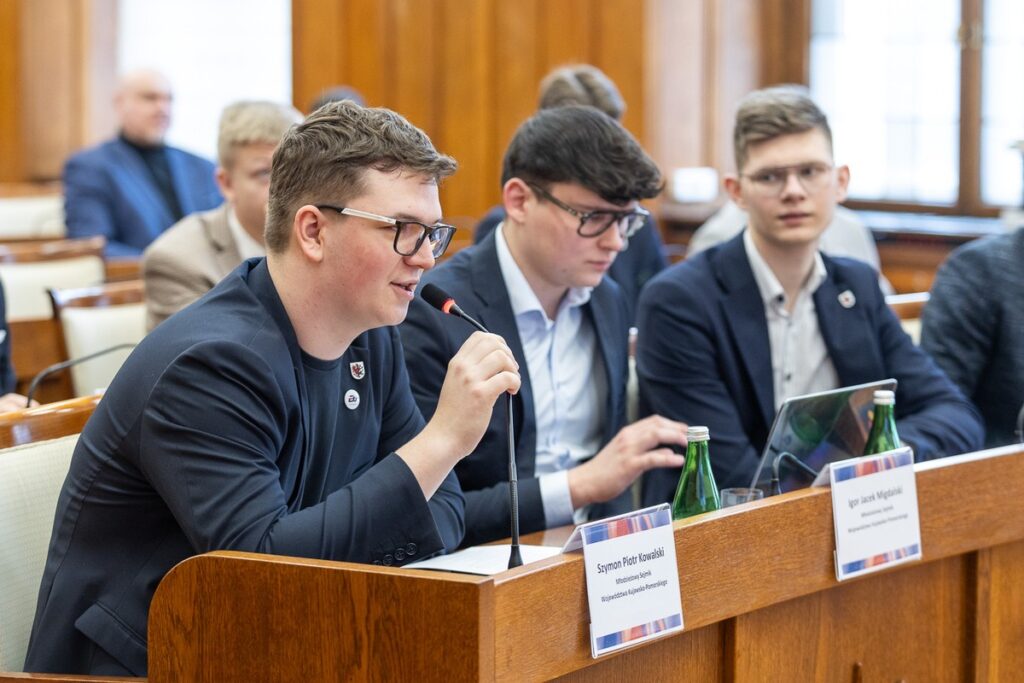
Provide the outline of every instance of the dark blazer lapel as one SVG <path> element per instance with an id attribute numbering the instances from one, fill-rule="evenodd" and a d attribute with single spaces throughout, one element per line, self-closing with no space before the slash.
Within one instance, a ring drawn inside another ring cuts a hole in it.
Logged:
<path id="1" fill-rule="evenodd" d="M 535 424 L 534 405 L 528 368 L 511 304 L 504 282 L 496 250 L 495 233 L 491 233 L 478 246 L 471 265 L 472 288 L 476 299 L 471 305 L 459 304 L 491 332 L 504 338 L 520 366 L 521 388 L 515 398 L 520 402 L 523 414 L 529 417 L 529 425 Z M 535 447 L 535 430 L 524 430 L 524 421 L 520 420 L 520 424 L 516 425 L 520 438 L 517 447 L 530 455 L 531 462 Z"/>
<path id="2" fill-rule="evenodd" d="M 819 327 L 841 385 L 852 385 L 880 379 L 879 373 L 884 371 L 869 360 L 871 356 L 866 350 L 877 347 L 877 341 L 871 338 L 870 332 L 876 328 L 868 322 L 864 302 L 858 301 L 853 289 L 837 276 L 835 265 L 828 257 L 823 255 L 828 275 L 813 296 Z"/>
<path id="3" fill-rule="evenodd" d="M 594 329 L 598 349 L 606 375 L 608 391 L 605 408 L 603 444 L 609 442 L 622 426 L 618 419 L 623 410 L 619 399 L 625 395 L 623 369 L 627 367 L 623 354 L 628 348 L 621 343 L 616 343 L 623 335 L 621 316 L 616 316 L 613 308 L 616 304 L 615 298 L 607 285 L 603 284 L 594 290 L 591 299 L 585 307 L 585 312 L 589 316 Z"/>
<path id="4" fill-rule="evenodd" d="M 119 174 L 126 184 L 123 191 L 139 209 L 140 216 L 153 218 L 148 222 L 147 229 L 156 226 L 154 234 L 159 234 L 161 226 L 169 226 L 174 222 L 174 218 L 157 190 L 155 182 L 141 157 L 130 146 L 118 139 L 112 143 L 111 148 L 118 161 L 117 166 L 124 170 L 124 174 Z"/>
<path id="5" fill-rule="evenodd" d="M 766 426 L 771 424 L 775 416 L 774 399 L 774 383 L 772 371 L 770 342 L 762 298 L 745 251 L 742 233 L 725 243 L 710 257 L 713 270 L 724 294 L 722 301 L 723 314 L 732 334 L 732 342 L 747 372 Z"/>

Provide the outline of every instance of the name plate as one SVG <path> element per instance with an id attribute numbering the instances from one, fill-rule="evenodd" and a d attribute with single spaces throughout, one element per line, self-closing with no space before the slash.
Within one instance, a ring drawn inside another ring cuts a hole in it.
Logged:
<path id="1" fill-rule="evenodd" d="M 918 503 L 912 452 L 908 447 L 834 463 L 829 467 L 836 541 L 836 579 L 843 580 L 922 558 Z"/>
<path id="2" fill-rule="evenodd" d="M 682 630 L 683 620 L 671 514 L 667 503 L 627 514 L 578 526 L 566 544 L 564 553 L 583 548 L 589 606 L 592 658 Z"/>

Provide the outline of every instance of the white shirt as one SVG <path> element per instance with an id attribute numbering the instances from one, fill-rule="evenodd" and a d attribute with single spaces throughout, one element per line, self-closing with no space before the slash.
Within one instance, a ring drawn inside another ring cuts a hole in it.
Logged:
<path id="1" fill-rule="evenodd" d="M 228 215 L 228 224 L 232 237 L 234 240 L 240 256 L 243 261 L 250 258 L 257 257 L 262 257 L 266 255 L 264 246 L 253 238 L 244 228 L 240 223 L 233 209 L 229 206 Z"/>
<path id="2" fill-rule="evenodd" d="M 787 298 L 782 286 L 755 246 L 748 228 L 743 237 L 745 250 L 763 301 L 769 336 L 773 375 L 774 405 L 776 413 L 786 398 L 837 388 L 839 384 L 838 375 L 832 362 L 820 330 L 812 295 L 826 278 L 827 272 L 820 254 L 816 252 L 813 268 L 797 295 L 792 311 L 787 311 Z"/>
<path id="3" fill-rule="evenodd" d="M 593 326 L 583 313 L 582 307 L 590 300 L 592 288 L 570 288 L 560 303 L 554 320 L 550 320 L 509 250 L 503 235 L 503 225 L 496 227 L 496 249 L 501 272 L 510 300 L 525 357 L 532 389 L 536 429 L 535 473 L 538 477 L 546 524 L 549 528 L 568 524 L 574 520 L 567 471 L 599 450 L 603 433 L 602 418 L 608 390 L 606 374 L 600 360 Z"/>

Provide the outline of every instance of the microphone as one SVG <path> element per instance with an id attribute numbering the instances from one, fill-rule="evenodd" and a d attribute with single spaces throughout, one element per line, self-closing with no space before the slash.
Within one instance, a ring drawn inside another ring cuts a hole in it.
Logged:
<path id="1" fill-rule="evenodd" d="M 809 475 L 812 479 L 816 478 L 818 473 L 813 469 L 807 465 L 793 454 L 787 451 L 783 451 L 776 456 L 772 462 L 771 495 L 778 495 L 782 493 L 779 472 L 780 466 L 784 461 L 793 464 L 800 470 Z"/>
<path id="2" fill-rule="evenodd" d="M 49 376 L 65 369 L 73 367 L 79 364 L 119 350 L 134 348 L 136 343 L 123 343 L 100 350 L 87 355 L 53 364 L 45 368 L 34 376 L 29 385 L 26 397 L 26 407 L 30 407 L 33 396 L 40 383 Z"/>
<path id="3" fill-rule="evenodd" d="M 509 490 L 511 522 L 511 551 L 508 565 L 509 569 L 523 565 L 520 550 L 519 514 L 517 475 L 515 454 L 512 395 L 506 393 L 506 407 L 507 417 Z M 421 296 L 429 304 L 443 313 L 461 318 L 481 332 L 488 333 L 486 328 L 460 308 L 452 297 L 439 287 L 431 283 L 423 288 Z"/>

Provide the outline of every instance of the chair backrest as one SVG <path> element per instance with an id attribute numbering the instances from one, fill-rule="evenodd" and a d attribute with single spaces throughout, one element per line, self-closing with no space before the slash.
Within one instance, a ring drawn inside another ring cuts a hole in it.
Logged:
<path id="1" fill-rule="evenodd" d="M 9 197 L 0 199 L 0 241 L 18 239 L 36 239 L 41 238 L 60 239 L 66 235 L 65 218 L 62 195 L 58 194 L 28 197 Z"/>
<path id="2" fill-rule="evenodd" d="M 101 398 L 100 394 L 86 396 L 42 405 L 32 408 L 0 413 L 0 449 L 76 434 L 81 432 Z"/>
<path id="3" fill-rule="evenodd" d="M 0 593 L 0 671 L 20 671 L 23 667 L 36 607 L 38 593 L 47 555 L 59 493 L 69 470 L 71 457 L 78 440 L 78 434 L 0 450 L 0 549 L 0 586 L 4 586 Z"/>
<path id="4" fill-rule="evenodd" d="M 930 292 L 914 292 L 916 293 L 896 294 L 886 296 L 886 302 L 900 320 L 903 328 L 916 344 L 920 344 L 921 326 L 921 316 L 924 307 L 930 299 Z"/>
<path id="5" fill-rule="evenodd" d="M 52 318 L 52 308 L 46 291 L 50 288 L 82 287 L 102 283 L 105 277 L 103 258 L 104 237 L 89 238 L 48 242 L 14 243 L 0 244 L 0 277 L 4 287 L 7 321 L 12 322 Z"/>
<path id="6" fill-rule="evenodd" d="M 78 358 L 122 344 L 137 344 L 146 335 L 146 316 L 143 281 L 111 283 L 93 287 L 65 290 L 50 289 L 50 295 L 61 329 L 67 358 Z M 124 348 L 71 367 L 73 385 L 76 395 L 84 395 L 105 389 L 132 350 Z"/>

